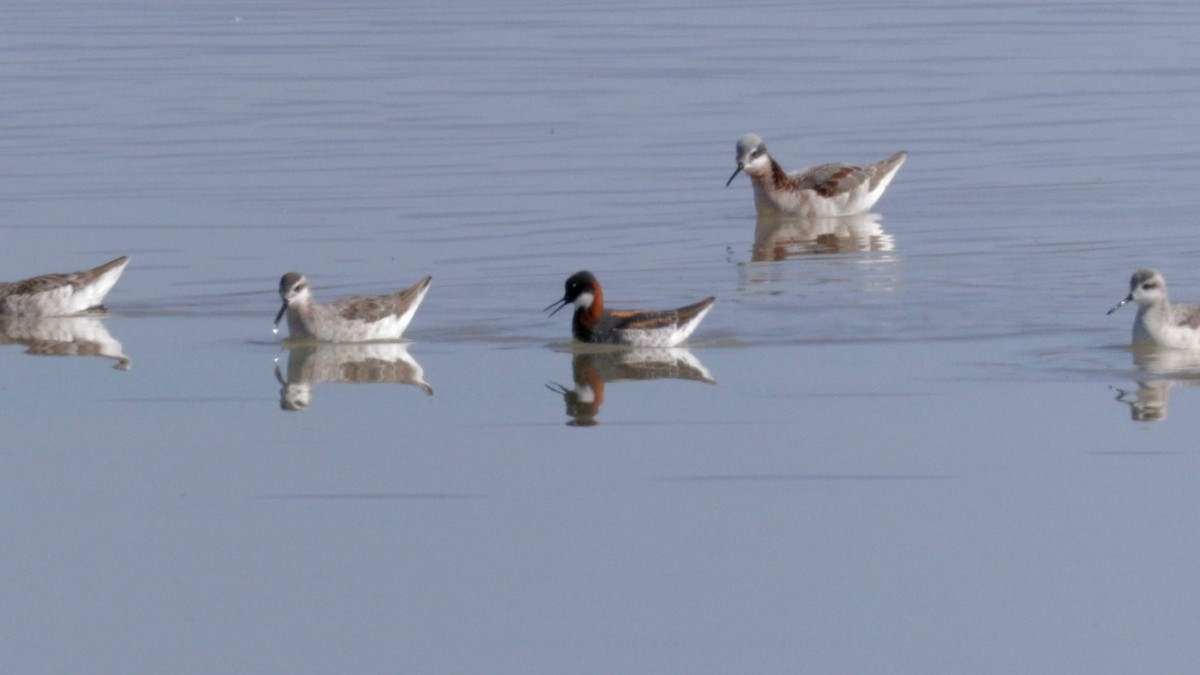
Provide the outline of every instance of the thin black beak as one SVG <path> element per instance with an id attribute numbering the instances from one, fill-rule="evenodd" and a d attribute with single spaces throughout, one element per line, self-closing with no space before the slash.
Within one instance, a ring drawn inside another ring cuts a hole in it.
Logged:
<path id="1" fill-rule="evenodd" d="M 1108 310 L 1107 314 L 1110 315 L 1121 307 L 1125 304 L 1132 301 L 1133 297 L 1131 292 L 1128 296 Z"/>
<path id="2" fill-rule="evenodd" d="M 277 327 L 285 313 L 288 306 L 288 304 L 285 300 L 274 321 L 274 325 Z"/>
<path id="3" fill-rule="evenodd" d="M 737 168 L 733 173 L 729 179 L 726 184 L 726 188 L 731 184 L 733 179 L 742 171 L 744 166 L 743 163 L 739 162 Z"/>
<path id="4" fill-rule="evenodd" d="M 572 302 L 565 297 L 547 306 L 543 311 L 547 311 L 554 307 L 553 313 L 552 311 L 549 316 L 553 316 L 555 314 L 564 307 Z"/>

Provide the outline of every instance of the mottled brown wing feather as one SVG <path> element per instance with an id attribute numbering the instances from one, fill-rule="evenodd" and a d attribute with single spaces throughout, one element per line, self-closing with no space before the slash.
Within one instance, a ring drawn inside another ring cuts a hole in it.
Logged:
<path id="1" fill-rule="evenodd" d="M 887 159 L 867 167 L 866 172 L 870 175 L 871 184 L 870 188 L 873 190 L 880 179 L 893 171 L 907 159 L 907 152 L 902 151 L 896 153 Z"/>
<path id="2" fill-rule="evenodd" d="M 390 303 L 384 302 L 391 296 L 382 296 L 378 297 L 354 297 L 346 298 L 337 302 L 339 316 L 344 319 L 372 322 L 380 320 L 390 313 Z"/>
<path id="3" fill-rule="evenodd" d="M 92 269 L 86 271 L 69 273 L 54 273 L 42 275 L 4 285 L 6 294 L 29 295 L 50 291 L 67 284 L 72 284 L 76 289 L 86 285 L 115 267 L 128 263 L 128 256 L 123 256 L 114 260 Z"/>
<path id="4" fill-rule="evenodd" d="M 716 298 L 710 297 L 697 303 L 672 310 L 651 311 L 621 310 L 612 311 L 611 314 L 615 322 L 615 328 L 619 330 L 644 330 L 664 328 L 689 321 L 699 313 L 714 302 Z"/>
<path id="5" fill-rule="evenodd" d="M 1176 307 L 1182 310 L 1176 317 L 1179 326 L 1183 326 L 1193 328 L 1200 328 L 1200 306 L 1190 305 Z"/>
<path id="6" fill-rule="evenodd" d="M 798 189 L 810 189 L 822 196 L 828 197 L 847 192 L 865 183 L 870 180 L 871 174 L 865 169 L 861 167 L 841 164 L 825 164 L 808 169 L 794 178 Z"/>
<path id="7" fill-rule="evenodd" d="M 427 275 L 412 286 L 397 293 L 392 296 L 395 300 L 397 307 L 406 307 L 430 284 L 432 277 Z"/>
<path id="8" fill-rule="evenodd" d="M 339 316 L 344 319 L 372 322 L 380 320 L 387 316 L 402 314 L 412 302 L 430 283 L 431 277 L 427 276 L 412 286 L 397 293 L 383 296 L 365 297 L 358 296 L 344 299 L 337 302 Z"/>
<path id="9" fill-rule="evenodd" d="M 611 312 L 614 322 L 614 327 L 619 330 L 641 330 L 663 328 L 676 324 L 680 318 L 676 310 L 650 311 L 629 311 L 621 310 Z"/>
<path id="10" fill-rule="evenodd" d="M 49 291 L 72 282 L 72 278 L 78 275 L 56 274 L 48 274 L 27 279 L 13 283 L 8 290 L 8 294 L 19 295 L 31 295 Z"/>

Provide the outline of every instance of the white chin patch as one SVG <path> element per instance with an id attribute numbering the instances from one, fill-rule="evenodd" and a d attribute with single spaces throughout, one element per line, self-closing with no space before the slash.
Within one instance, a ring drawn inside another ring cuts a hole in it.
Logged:
<path id="1" fill-rule="evenodd" d="M 768 156 L 764 153 L 757 158 L 745 164 L 743 170 L 748 173 L 758 173 L 764 171 L 768 168 Z"/>
<path id="2" fill-rule="evenodd" d="M 579 295 L 574 301 L 574 305 L 579 308 L 588 308 L 594 303 L 594 294 L 585 292 Z"/>

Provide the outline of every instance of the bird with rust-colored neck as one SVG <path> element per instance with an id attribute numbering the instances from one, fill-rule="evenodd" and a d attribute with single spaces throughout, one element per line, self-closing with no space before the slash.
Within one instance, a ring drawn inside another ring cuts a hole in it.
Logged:
<path id="1" fill-rule="evenodd" d="M 73 315 L 89 311 L 103 311 L 103 299 L 116 283 L 130 260 L 129 256 L 123 256 L 93 269 L 65 274 L 47 274 L 14 282 L 0 283 L 0 316 L 21 316 L 25 317 Z"/>
<path id="2" fill-rule="evenodd" d="M 546 307 L 544 311 L 553 310 L 551 316 L 570 303 L 576 307 L 572 322 L 573 337 L 578 341 L 586 343 L 625 345 L 641 347 L 671 347 L 683 342 L 696 328 L 715 302 L 714 296 L 697 303 L 676 309 L 655 311 L 609 310 L 604 305 L 602 286 L 589 271 L 580 271 L 567 279 L 563 298 Z"/>
<path id="3" fill-rule="evenodd" d="M 755 196 L 756 209 L 758 213 L 772 210 L 796 215 L 821 217 L 854 215 L 868 212 L 880 198 L 907 157 L 907 153 L 899 152 L 885 160 L 862 167 L 837 163 L 820 165 L 789 174 L 769 155 L 764 142 L 757 134 L 747 133 L 737 143 L 736 153 L 737 167 L 727 182 L 727 187 L 738 174 L 744 172 L 751 178 Z"/>
<path id="4" fill-rule="evenodd" d="M 1189 304 L 1175 304 L 1169 302 L 1165 280 L 1161 274 L 1151 269 L 1140 269 L 1131 277 L 1129 294 L 1107 312 L 1111 314 L 1128 302 L 1136 302 L 1139 308 L 1133 324 L 1132 339 L 1135 346 L 1152 346 L 1183 349 L 1200 349 L 1200 306 Z"/>
<path id="5" fill-rule="evenodd" d="M 319 304 L 313 297 L 306 278 L 299 273 L 289 272 L 281 278 L 279 291 L 283 304 L 275 319 L 275 331 L 286 312 L 291 339 L 333 342 L 357 342 L 400 339 L 428 291 L 432 277 L 426 276 L 411 287 L 393 294 L 369 297 L 357 296 L 340 299 L 327 304 Z"/>

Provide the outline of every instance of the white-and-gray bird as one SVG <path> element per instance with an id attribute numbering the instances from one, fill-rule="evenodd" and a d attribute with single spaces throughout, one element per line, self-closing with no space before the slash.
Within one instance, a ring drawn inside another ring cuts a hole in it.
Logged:
<path id="1" fill-rule="evenodd" d="M 333 342 L 356 342 L 400 339 L 427 293 L 432 278 L 428 275 L 409 288 L 393 294 L 367 297 L 359 296 L 344 298 L 325 304 L 318 303 L 313 297 L 307 279 L 299 273 L 290 272 L 281 277 L 279 293 L 284 303 L 275 319 L 276 328 L 286 313 L 291 339 Z"/>
<path id="2" fill-rule="evenodd" d="M 1150 345 L 1169 348 L 1200 349 L 1200 306 L 1189 304 L 1176 304 L 1169 302 L 1165 280 L 1161 274 L 1151 269 L 1141 269 L 1134 273 L 1130 281 L 1130 293 L 1107 312 L 1111 314 L 1128 302 L 1135 302 L 1138 306 L 1132 332 L 1132 340 L 1135 345 Z"/>
<path id="3" fill-rule="evenodd" d="M 807 217 L 845 216 L 866 213 L 880 198 L 908 156 L 906 152 L 899 152 L 885 160 L 864 166 L 858 166 L 836 163 L 820 165 L 789 174 L 770 156 L 764 142 L 757 134 L 749 133 L 738 140 L 736 152 L 737 167 L 726 186 L 740 173 L 746 173 L 752 181 L 757 211 L 771 210 Z"/>
<path id="4" fill-rule="evenodd" d="M 90 270 L 61 274 L 47 274 L 14 282 L 0 283 L 0 316 L 61 316 L 77 314 L 89 311 L 102 311 L 104 298 L 116 283 L 130 260 L 129 256 L 123 256 Z"/>

